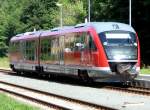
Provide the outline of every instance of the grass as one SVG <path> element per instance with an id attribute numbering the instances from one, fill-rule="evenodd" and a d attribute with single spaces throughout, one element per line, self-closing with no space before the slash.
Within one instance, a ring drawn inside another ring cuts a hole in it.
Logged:
<path id="1" fill-rule="evenodd" d="M 39 108 L 33 107 L 29 105 L 27 105 L 15 100 L 12 98 L 11 98 L 4 94 L 0 93 L 0 110 L 41 110 Z"/>
<path id="2" fill-rule="evenodd" d="M 8 57 L 0 57 L 0 68 L 9 68 L 9 62 Z"/>
<path id="3" fill-rule="evenodd" d="M 149 74 L 150 76 L 150 69 L 146 69 L 145 68 L 141 69 L 140 73 L 141 71 L 141 74 Z"/>

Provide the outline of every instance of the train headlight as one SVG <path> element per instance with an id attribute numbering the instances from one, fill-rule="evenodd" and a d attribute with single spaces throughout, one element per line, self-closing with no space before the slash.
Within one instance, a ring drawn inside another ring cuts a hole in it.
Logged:
<path id="1" fill-rule="evenodd" d="M 136 70 L 136 65 L 134 65 L 132 69 Z"/>
<path id="2" fill-rule="evenodd" d="M 124 55 L 116 55 L 112 57 L 116 60 L 120 60 L 126 58 L 126 56 Z"/>

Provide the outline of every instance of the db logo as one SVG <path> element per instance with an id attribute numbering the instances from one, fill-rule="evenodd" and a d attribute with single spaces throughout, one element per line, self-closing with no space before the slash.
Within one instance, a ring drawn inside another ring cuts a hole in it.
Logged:
<path id="1" fill-rule="evenodd" d="M 112 25 L 112 26 L 114 30 L 119 29 L 119 25 L 115 24 Z"/>

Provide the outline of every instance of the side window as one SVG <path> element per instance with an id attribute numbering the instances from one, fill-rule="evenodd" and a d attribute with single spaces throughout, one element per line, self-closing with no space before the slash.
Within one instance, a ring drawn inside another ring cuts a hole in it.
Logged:
<path id="1" fill-rule="evenodd" d="M 81 32 L 79 33 L 75 33 L 69 34 L 65 36 L 65 52 L 72 52 L 77 51 L 90 50 L 95 51 L 96 49 L 96 47 L 91 35 L 89 33 L 85 32 Z"/>
<path id="2" fill-rule="evenodd" d="M 73 52 L 74 51 L 74 47 L 75 37 L 75 33 L 70 33 L 72 34 L 66 34 L 65 39 L 65 47 L 64 51 L 67 52 Z"/>
<path id="3" fill-rule="evenodd" d="M 51 39 L 42 39 L 41 42 L 41 54 L 40 59 L 44 61 L 50 59 L 51 55 Z"/>
<path id="4" fill-rule="evenodd" d="M 88 34 L 87 32 L 88 44 L 89 50 L 96 51 L 97 49 L 92 37 L 89 32 Z"/>
<path id="5" fill-rule="evenodd" d="M 64 47 L 61 47 L 60 48 L 60 43 L 63 43 L 63 39 L 59 39 L 59 37 L 51 36 L 49 38 L 43 39 L 41 41 L 41 52 L 40 59 L 43 61 L 56 61 L 56 63 L 59 59 L 59 57 L 60 49 Z M 63 46 L 63 44 L 61 44 L 61 46 Z"/>
<path id="6" fill-rule="evenodd" d="M 15 46 L 16 43 L 15 42 L 11 42 L 9 45 L 9 52 L 12 53 L 16 52 L 16 44 Z"/>
<path id="7" fill-rule="evenodd" d="M 55 37 L 51 39 L 51 55 L 50 59 L 53 61 L 58 61 L 59 57 L 58 54 L 59 56 L 59 38 Z"/>
<path id="8" fill-rule="evenodd" d="M 81 51 L 85 49 L 86 47 L 85 39 L 86 37 L 85 33 L 77 33 L 75 37 L 74 48 L 75 51 Z"/>
<path id="9" fill-rule="evenodd" d="M 83 33 L 79 33 L 77 34 L 75 42 L 76 50 L 81 50 L 79 51 L 83 50 L 81 51 L 85 50 L 89 50 L 96 51 L 97 49 L 93 40 L 92 35 L 91 37 L 90 33 L 85 32 Z"/>
<path id="10" fill-rule="evenodd" d="M 25 50 L 26 58 L 24 59 L 28 60 L 32 60 L 32 61 L 36 60 L 35 57 L 35 49 L 36 51 L 35 43 L 36 45 L 35 41 L 26 41 L 25 46 Z"/>
<path id="11" fill-rule="evenodd" d="M 20 50 L 20 45 L 19 41 L 15 42 L 12 42 L 8 45 L 10 45 L 9 48 L 9 52 L 13 53 L 21 51 Z"/>

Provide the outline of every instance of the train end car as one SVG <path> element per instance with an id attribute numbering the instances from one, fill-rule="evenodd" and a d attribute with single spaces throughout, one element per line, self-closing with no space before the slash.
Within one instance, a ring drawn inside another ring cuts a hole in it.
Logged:
<path id="1" fill-rule="evenodd" d="M 97 70 L 91 71 L 90 69 L 89 76 L 93 77 L 95 81 L 106 82 L 122 82 L 131 81 L 138 76 L 138 75 L 140 71 L 140 46 L 139 42 L 138 37 L 134 29 L 130 26 L 128 24 L 111 22 L 102 22 L 100 23 L 93 23 L 91 24 L 94 29 L 92 33 L 99 37 L 99 41 L 97 44 L 99 58 L 97 62 L 99 62 L 97 67 L 95 69 Z M 103 77 L 102 79 L 99 77 Z"/>
<path id="2" fill-rule="evenodd" d="M 123 82 L 130 81 L 136 77 L 139 73 L 140 69 L 140 47 L 138 37 L 135 31 L 132 27 L 128 25 L 123 23 L 113 22 L 92 22 L 88 23 L 79 24 L 75 26 L 60 28 L 55 28 L 51 30 L 26 33 L 13 37 L 10 42 L 10 63 L 11 67 L 14 71 L 21 72 L 27 71 L 36 73 L 47 74 L 54 74 L 71 76 L 78 77 L 84 81 L 88 81 L 92 79 L 92 80 L 100 82 Z"/>
<path id="3" fill-rule="evenodd" d="M 42 31 L 37 31 L 35 32 L 27 32 L 20 34 L 17 35 L 12 37 L 10 40 L 9 45 L 9 54 L 10 68 L 14 71 L 18 73 L 18 74 L 23 73 L 27 71 L 30 72 L 34 72 L 39 65 L 38 54 L 39 48 L 38 50 L 39 42 L 39 36 Z"/>

